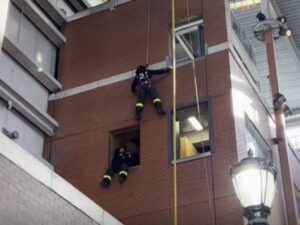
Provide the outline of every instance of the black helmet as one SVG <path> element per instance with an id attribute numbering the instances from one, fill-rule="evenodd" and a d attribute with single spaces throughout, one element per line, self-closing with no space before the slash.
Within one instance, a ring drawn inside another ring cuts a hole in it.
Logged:
<path id="1" fill-rule="evenodd" d="M 142 72 L 144 72 L 147 68 L 148 67 L 144 65 L 140 65 L 137 67 L 137 71 Z"/>
<path id="2" fill-rule="evenodd" d="M 124 149 L 124 152 L 126 152 L 126 148 L 123 144 L 122 146 L 120 146 L 115 150 L 115 154 L 119 154 L 121 149 Z"/>

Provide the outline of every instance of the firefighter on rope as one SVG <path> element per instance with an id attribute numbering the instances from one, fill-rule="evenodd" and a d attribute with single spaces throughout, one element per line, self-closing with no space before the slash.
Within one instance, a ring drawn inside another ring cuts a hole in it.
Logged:
<path id="1" fill-rule="evenodd" d="M 140 122 L 141 116 L 141 111 L 142 113 L 144 106 L 144 102 L 149 94 L 155 107 L 158 113 L 162 115 L 166 113 L 165 112 L 162 107 L 161 100 L 156 90 L 151 81 L 151 77 L 154 75 L 158 75 L 169 72 L 171 70 L 168 68 L 156 70 L 151 70 L 147 69 L 147 66 L 139 65 L 136 70 L 136 74 L 135 78 L 132 83 L 131 88 L 132 92 L 136 91 L 138 86 L 139 86 L 138 93 L 138 100 L 136 104 L 135 111 L 135 119 Z"/>

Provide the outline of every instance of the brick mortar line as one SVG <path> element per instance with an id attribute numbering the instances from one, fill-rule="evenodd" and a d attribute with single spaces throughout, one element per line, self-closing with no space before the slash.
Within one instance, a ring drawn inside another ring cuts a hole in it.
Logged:
<path id="1" fill-rule="evenodd" d="M 132 119 L 122 120 L 124 121 L 119 121 L 112 123 L 104 125 L 104 124 L 100 126 L 96 127 L 89 128 L 81 131 L 70 134 L 65 135 L 57 137 L 52 137 L 51 140 L 45 142 L 52 142 L 60 140 L 66 138 L 70 138 L 74 136 L 80 135 L 92 131 L 103 128 L 107 127 L 111 127 L 113 125 L 120 123 L 127 123 L 125 122 L 131 123 L 131 121 L 135 121 L 133 117 Z M 216 95 L 212 97 L 213 99 L 218 98 L 232 94 L 230 92 L 226 92 L 226 93 Z M 133 123 L 128 126 L 137 126 L 141 123 Z M 146 119 L 145 121 L 147 121 Z"/>
<path id="2" fill-rule="evenodd" d="M 120 220 L 134 217 L 138 217 L 144 215 L 150 214 L 152 213 L 166 211 L 172 209 L 174 209 L 174 207 L 169 207 L 171 208 L 167 208 L 156 210 L 150 211 L 148 212 L 135 215 L 124 217 L 120 217 Z M 206 202 L 208 202 L 208 200 L 203 200 L 203 201 L 187 204 L 179 205 L 181 206 L 177 208 L 181 208 L 187 206 L 195 205 L 200 204 Z M 226 199 L 227 198 L 234 197 L 237 195 L 230 195 L 228 196 L 217 198 L 214 199 L 214 204 L 216 200 Z"/>
<path id="3" fill-rule="evenodd" d="M 57 93 L 51 94 L 48 99 L 48 101 L 51 101 L 61 99 L 82 93 L 83 93 L 103 87 L 113 84 L 128 80 L 134 77 L 135 70 L 132 70 L 125 72 L 115 75 L 108 77 L 95 81 L 68 89 L 62 91 Z M 211 55 L 225 50 L 229 50 L 230 46 L 229 47 L 229 42 L 224 42 L 210 47 L 208 47 L 208 51 L 207 55 Z M 150 65 L 151 68 L 155 69 L 162 66 L 165 62 L 166 61 L 160 61 L 160 62 Z M 188 64 L 190 63 L 186 63 L 184 64 L 178 66 L 183 66 Z"/>

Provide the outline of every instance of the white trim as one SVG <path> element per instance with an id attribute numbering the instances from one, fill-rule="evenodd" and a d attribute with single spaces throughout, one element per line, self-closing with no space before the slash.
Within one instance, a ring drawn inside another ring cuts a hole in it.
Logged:
<path id="1" fill-rule="evenodd" d="M 87 16 L 93 15 L 93 14 L 107 10 L 111 10 L 115 8 L 114 7 L 127 3 L 133 1 L 131 0 L 111 0 L 106 3 L 102 4 L 98 6 L 93 7 L 77 13 L 75 15 L 68 18 L 67 17 L 67 22 L 72 22 L 72 21 L 80 19 Z M 114 1 L 113 6 L 112 8 L 112 2 Z"/>
<path id="2" fill-rule="evenodd" d="M 32 103 L 29 102 L 25 99 L 8 85 L 0 78 L 0 97 L 4 99 L 6 102 L 10 101 L 13 103 L 13 107 L 24 116 L 34 124 L 45 133 L 50 136 L 54 135 L 54 132 L 58 125 L 57 121 L 55 120 L 45 112 L 42 111 L 36 106 Z"/>
<path id="3" fill-rule="evenodd" d="M 2 155 L 13 163 L 18 167 L 25 171 L 44 185 L 70 203 L 100 225 L 123 225 L 118 220 L 113 217 L 94 202 L 65 180 L 48 167 L 17 144 L 5 136 L 4 134 L 0 133 L 0 154 Z"/>
<path id="4" fill-rule="evenodd" d="M 62 89 L 62 85 L 50 74 L 46 71 L 39 71 L 39 67 L 29 58 L 27 57 L 25 53 L 23 53 L 19 46 L 15 44 L 6 37 L 4 37 L 3 45 L 3 49 L 11 56 L 28 71 L 29 71 L 31 75 L 32 75 L 51 92 L 55 92 Z"/>
<path id="5" fill-rule="evenodd" d="M 127 72 L 116 75 L 103 79 L 93 82 L 83 85 L 69 89 L 53 94 L 52 93 L 49 97 L 49 101 L 60 99 L 67 97 L 85 92 L 96 89 L 102 87 L 119 82 L 133 78 L 135 75 L 135 70 L 132 70 Z M 152 69 L 156 69 L 158 68 L 165 67 L 165 61 L 148 66 Z"/>
<path id="6" fill-rule="evenodd" d="M 182 25 L 178 25 L 175 29 L 175 32 L 178 33 L 182 30 L 185 30 L 187 28 L 195 27 L 200 25 L 203 24 L 203 19 L 199 19 L 197 20 L 192 22 L 186 23 Z"/>
<path id="7" fill-rule="evenodd" d="M 212 153 L 211 151 L 209 152 L 200 153 L 194 156 L 185 158 L 177 159 L 176 162 L 177 164 L 187 162 L 194 160 L 200 159 L 204 158 L 209 157 L 213 154 Z M 173 164 L 175 164 L 173 159 L 171 162 Z"/>
<path id="8" fill-rule="evenodd" d="M 0 15 L 0 22 L 1 20 L 0 27 L 0 55 L 1 53 L 5 32 L 8 15 L 9 7 L 10 0 L 1 0 Z"/>
<path id="9" fill-rule="evenodd" d="M 228 50 L 229 48 L 229 43 L 227 42 L 225 42 L 223 43 L 209 47 L 208 48 L 208 55 L 216 53 L 221 51 Z"/>
<path id="10" fill-rule="evenodd" d="M 127 72 L 116 75 L 111 76 L 107 78 L 96 81 L 86 84 L 82 85 L 72 88 L 50 95 L 48 100 L 51 101 L 64 98 L 78 94 L 88 91 L 92 90 L 112 84 L 126 80 L 133 78 L 135 75 L 135 70 L 132 70 Z M 229 46 L 228 42 L 224 42 L 224 43 L 214 46 L 209 47 L 208 50 L 208 54 L 213 54 L 220 51 L 228 50 Z M 158 63 L 150 65 L 150 68 L 154 69 L 166 67 L 169 64 L 164 61 Z M 191 61 L 188 61 L 184 63 L 177 66 L 182 66 L 191 63 Z"/>
<path id="11" fill-rule="evenodd" d="M 35 25 L 37 27 L 44 33 L 47 38 L 48 38 L 58 47 L 62 46 L 66 41 L 66 39 L 64 36 L 53 24 L 44 14 L 34 3 L 29 0 L 12 0 L 18 8 L 22 11 L 22 7 L 23 9 L 25 14 Z"/>

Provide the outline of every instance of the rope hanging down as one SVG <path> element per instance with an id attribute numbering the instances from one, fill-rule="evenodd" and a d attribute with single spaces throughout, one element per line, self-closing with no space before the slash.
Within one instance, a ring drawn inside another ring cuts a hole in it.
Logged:
<path id="1" fill-rule="evenodd" d="M 148 6 L 147 21 L 147 36 L 146 51 L 146 65 L 149 65 L 149 54 L 150 38 L 150 24 L 151 8 L 151 0 L 148 0 Z"/>
<path id="2" fill-rule="evenodd" d="M 173 160 L 174 166 L 173 164 L 173 169 L 174 185 L 173 183 L 174 189 L 174 225 L 178 225 L 177 200 L 177 153 L 176 148 L 177 150 L 176 141 L 176 50 L 175 29 L 175 0 L 172 0 L 172 56 L 173 76 L 173 114 L 172 127 L 173 153 Z"/>
<path id="3" fill-rule="evenodd" d="M 209 190 L 209 185 L 208 172 L 206 160 L 204 157 L 204 169 L 206 182 L 206 186 L 208 197 L 209 204 L 210 210 L 211 221 L 212 225 L 215 225 L 215 216 L 213 207 L 211 194 Z M 193 73 L 194 83 L 195 93 L 197 107 L 198 119 L 200 122 L 201 120 L 200 102 L 199 97 L 198 84 L 196 74 L 195 61 L 195 57 L 191 58 L 192 62 Z M 188 23 L 190 20 L 189 1 L 190 0 L 186 0 L 186 7 L 187 11 Z M 189 37 L 190 46 L 192 46 L 192 37 L 190 32 Z M 201 140 L 201 146 L 203 152 L 201 153 L 204 153 L 204 144 Z M 200 136 L 200 137 L 202 141 L 203 140 L 203 136 L 201 131 Z M 202 3 L 203 5 L 203 0 Z"/>

